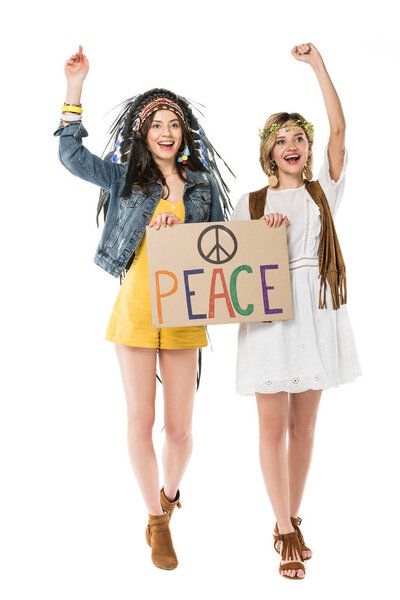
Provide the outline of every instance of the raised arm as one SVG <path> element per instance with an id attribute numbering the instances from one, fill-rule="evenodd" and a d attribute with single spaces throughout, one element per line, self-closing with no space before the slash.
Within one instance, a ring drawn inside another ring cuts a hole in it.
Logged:
<path id="1" fill-rule="evenodd" d="M 330 136 L 328 146 L 328 152 L 329 166 L 331 178 L 335 181 L 339 179 L 343 166 L 345 151 L 345 119 L 340 100 L 323 61 L 322 57 L 316 47 L 313 44 L 309 43 L 293 47 L 291 52 L 292 56 L 297 60 L 308 63 L 314 71 L 321 89 L 330 125 Z"/>
<path id="2" fill-rule="evenodd" d="M 82 46 L 79 46 L 78 52 L 65 62 L 64 72 L 67 80 L 67 89 L 65 101 L 65 104 L 80 105 L 81 96 L 84 79 L 85 79 L 89 70 L 89 63 L 87 58 L 82 51 Z M 68 125 L 69 122 L 62 120 L 64 125 Z"/>
<path id="3" fill-rule="evenodd" d="M 105 160 L 91 153 L 82 143 L 82 138 L 88 135 L 80 119 L 80 114 L 67 111 L 66 120 L 61 117 L 61 123 L 54 135 L 59 136 L 59 158 L 63 165 L 73 174 L 83 179 L 108 190 L 115 184 L 120 182 L 126 171 L 125 166 Z M 82 52 L 82 46 L 79 46 L 79 51 L 66 61 L 64 70 L 67 81 L 67 90 L 65 104 L 75 105 L 75 109 L 79 109 L 83 83 L 89 69 L 89 62 Z M 74 120 L 69 121 L 69 117 Z"/>

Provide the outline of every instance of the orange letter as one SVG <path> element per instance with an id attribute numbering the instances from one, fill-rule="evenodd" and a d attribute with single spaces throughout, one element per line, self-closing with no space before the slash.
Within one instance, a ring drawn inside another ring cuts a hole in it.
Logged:
<path id="1" fill-rule="evenodd" d="M 209 312 L 209 318 L 215 318 L 215 299 L 218 298 L 225 298 L 225 299 L 230 317 L 234 318 L 235 314 L 231 303 L 227 287 L 222 268 L 218 269 L 213 269 L 210 293 Z M 223 293 L 215 294 L 216 276 L 218 275 L 220 276 L 223 289 Z"/>
<path id="2" fill-rule="evenodd" d="M 177 289 L 177 279 L 175 275 L 171 272 L 167 271 L 155 271 L 156 283 L 157 305 L 159 323 L 162 324 L 163 322 L 161 306 L 161 298 L 166 297 L 175 293 Z M 160 289 L 159 276 L 162 274 L 171 276 L 174 282 L 173 288 L 168 292 L 161 294 Z"/>

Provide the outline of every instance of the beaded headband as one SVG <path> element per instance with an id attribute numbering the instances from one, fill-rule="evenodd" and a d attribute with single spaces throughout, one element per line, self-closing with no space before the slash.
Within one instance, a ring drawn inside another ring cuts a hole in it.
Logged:
<path id="1" fill-rule="evenodd" d="M 310 135 L 311 140 L 313 140 L 314 132 L 314 127 L 311 122 L 303 121 L 298 119 L 282 125 L 276 123 L 272 124 L 270 128 L 266 130 L 259 130 L 259 137 L 263 140 L 267 138 L 271 134 L 277 133 L 280 129 L 285 128 L 288 132 L 290 128 L 289 125 L 301 127 L 304 131 Z"/>
<path id="2" fill-rule="evenodd" d="M 183 112 L 179 105 L 165 97 L 159 97 L 145 105 L 134 122 L 133 127 L 133 131 L 139 131 L 145 120 L 153 113 L 163 108 L 171 111 L 178 115 L 182 119 L 183 123 L 185 120 Z"/>

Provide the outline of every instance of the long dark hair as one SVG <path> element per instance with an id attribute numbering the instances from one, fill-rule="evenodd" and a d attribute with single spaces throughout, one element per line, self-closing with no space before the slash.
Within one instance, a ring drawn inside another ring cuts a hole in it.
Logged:
<path id="1" fill-rule="evenodd" d="M 156 113 L 154 111 L 145 121 L 141 129 L 134 134 L 137 138 L 137 144 L 131 146 L 131 154 L 127 157 L 128 167 L 124 187 L 121 196 L 126 197 L 130 195 L 133 185 L 139 185 L 144 193 L 147 193 L 147 184 L 151 182 L 160 181 L 167 188 L 169 196 L 169 189 L 164 176 L 154 159 L 152 154 L 149 149 L 146 142 L 147 135 L 150 129 Z M 187 144 L 190 153 L 186 165 L 187 168 L 193 171 L 208 171 L 197 155 L 193 136 L 179 115 L 176 115 L 182 130 L 182 141 L 178 153 L 182 152 Z M 176 166 L 181 179 L 185 180 L 185 171 L 182 163 L 176 162 Z M 137 157 L 137 161 L 131 156 L 135 147 Z"/>

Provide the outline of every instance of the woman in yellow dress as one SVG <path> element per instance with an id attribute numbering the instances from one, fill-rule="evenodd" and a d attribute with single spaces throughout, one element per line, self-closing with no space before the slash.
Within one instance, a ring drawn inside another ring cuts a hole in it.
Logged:
<path id="1" fill-rule="evenodd" d="M 106 339 L 115 343 L 127 401 L 128 445 L 131 462 L 149 514 L 145 537 L 152 550 L 152 562 L 160 568 L 173 569 L 178 563 L 170 535 L 169 522 L 175 506 L 180 507 L 179 485 L 192 452 L 191 428 L 199 349 L 208 344 L 204 327 L 156 328 L 152 326 L 145 229 L 147 225 L 157 228 L 186 223 L 224 220 L 229 204 L 226 187 L 215 163 L 213 149 L 195 117 L 187 100 L 167 90 L 154 89 L 126 101 L 111 130 L 114 149 L 104 160 L 90 153 L 81 142 L 87 134 L 81 122 L 82 108 L 80 101 L 83 82 L 90 67 L 80 45 L 78 52 L 66 61 L 67 95 L 62 111 L 60 126 L 55 133 L 60 139 L 60 160 L 73 174 L 102 187 L 98 211 L 104 208 L 105 224 L 95 259 L 98 265 L 116 277 L 126 272 L 107 327 Z M 157 355 L 163 385 L 165 438 L 162 460 L 163 466 L 163 486 L 160 491 L 159 470 L 152 440 L 152 431 L 155 415 L 156 375 Z"/>

